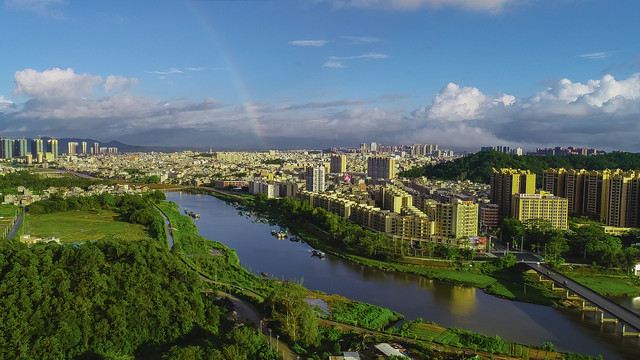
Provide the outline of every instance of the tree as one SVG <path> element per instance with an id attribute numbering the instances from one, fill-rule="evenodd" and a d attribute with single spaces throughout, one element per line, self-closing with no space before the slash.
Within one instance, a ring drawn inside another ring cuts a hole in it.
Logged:
<path id="1" fill-rule="evenodd" d="M 266 301 L 267 307 L 271 309 L 271 317 L 276 321 L 281 332 L 295 342 L 297 342 L 306 347 L 315 345 L 318 341 L 317 316 L 310 307 L 304 300 L 305 296 L 304 288 L 296 284 L 286 283 L 274 290 L 269 296 Z"/>

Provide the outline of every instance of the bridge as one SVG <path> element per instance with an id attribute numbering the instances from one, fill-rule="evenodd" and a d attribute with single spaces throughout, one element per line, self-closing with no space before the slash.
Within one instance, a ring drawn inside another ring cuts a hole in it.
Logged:
<path id="1" fill-rule="evenodd" d="M 527 264 L 530 268 L 546 278 L 563 287 L 568 291 L 577 295 L 582 299 L 587 301 L 599 310 L 607 313 L 614 317 L 614 319 L 606 319 L 616 323 L 619 321 L 623 324 L 622 335 L 640 336 L 639 332 L 626 332 L 626 324 L 640 332 L 640 315 L 610 300 L 596 292 L 575 281 L 570 278 L 563 275 L 542 264 L 527 262 Z M 603 312 L 601 321 L 605 321 Z"/>

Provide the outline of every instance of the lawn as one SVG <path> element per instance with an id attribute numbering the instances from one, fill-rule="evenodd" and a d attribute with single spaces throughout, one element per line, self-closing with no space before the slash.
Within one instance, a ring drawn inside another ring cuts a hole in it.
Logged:
<path id="1" fill-rule="evenodd" d="M 640 296 L 640 288 L 638 279 L 616 276 L 597 276 L 575 275 L 570 276 L 575 280 L 595 291 L 601 294 L 613 296 L 617 296 L 621 295 L 628 296 Z"/>
<path id="2" fill-rule="evenodd" d="M 63 242 L 94 241 L 107 237 L 121 240 L 132 241 L 143 239 L 149 236 L 145 226 L 119 221 L 117 213 L 110 211 L 66 211 L 51 214 L 29 215 L 25 216 L 25 222 L 22 233 L 45 238 L 45 237 L 54 236 L 58 238 Z"/>

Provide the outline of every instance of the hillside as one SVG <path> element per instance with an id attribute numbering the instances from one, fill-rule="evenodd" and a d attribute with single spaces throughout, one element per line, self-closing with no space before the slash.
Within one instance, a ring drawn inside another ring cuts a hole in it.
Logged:
<path id="1" fill-rule="evenodd" d="M 537 174 L 538 181 L 541 181 L 543 171 L 550 168 L 581 169 L 594 170 L 615 169 L 619 168 L 625 170 L 640 169 L 640 153 L 613 153 L 601 155 L 585 156 L 578 155 L 560 156 L 543 156 L 527 155 L 521 156 L 501 153 L 496 151 L 485 151 L 476 153 L 448 162 L 413 169 L 400 173 L 400 177 L 417 177 L 421 176 L 449 180 L 469 180 L 482 183 L 489 183 L 491 174 L 493 168 L 512 168 L 529 170 Z"/>

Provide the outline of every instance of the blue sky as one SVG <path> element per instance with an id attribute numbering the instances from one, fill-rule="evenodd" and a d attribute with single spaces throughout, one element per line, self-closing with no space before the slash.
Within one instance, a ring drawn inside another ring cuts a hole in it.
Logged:
<path id="1" fill-rule="evenodd" d="M 218 148 L 237 146 L 254 147 L 355 146 L 364 140 L 387 144 L 434 143 L 453 149 L 477 150 L 481 145 L 511 145 L 530 149 L 540 146 L 573 145 L 638 151 L 640 110 L 640 20 L 640 2 L 629 0 L 279 0 L 139 1 L 5 0 L 0 10 L 0 29 L 4 35 L 0 45 L 0 135 L 10 137 L 44 134 L 60 137 L 87 137 L 103 141 L 116 140 L 145 145 L 213 145 Z"/>

